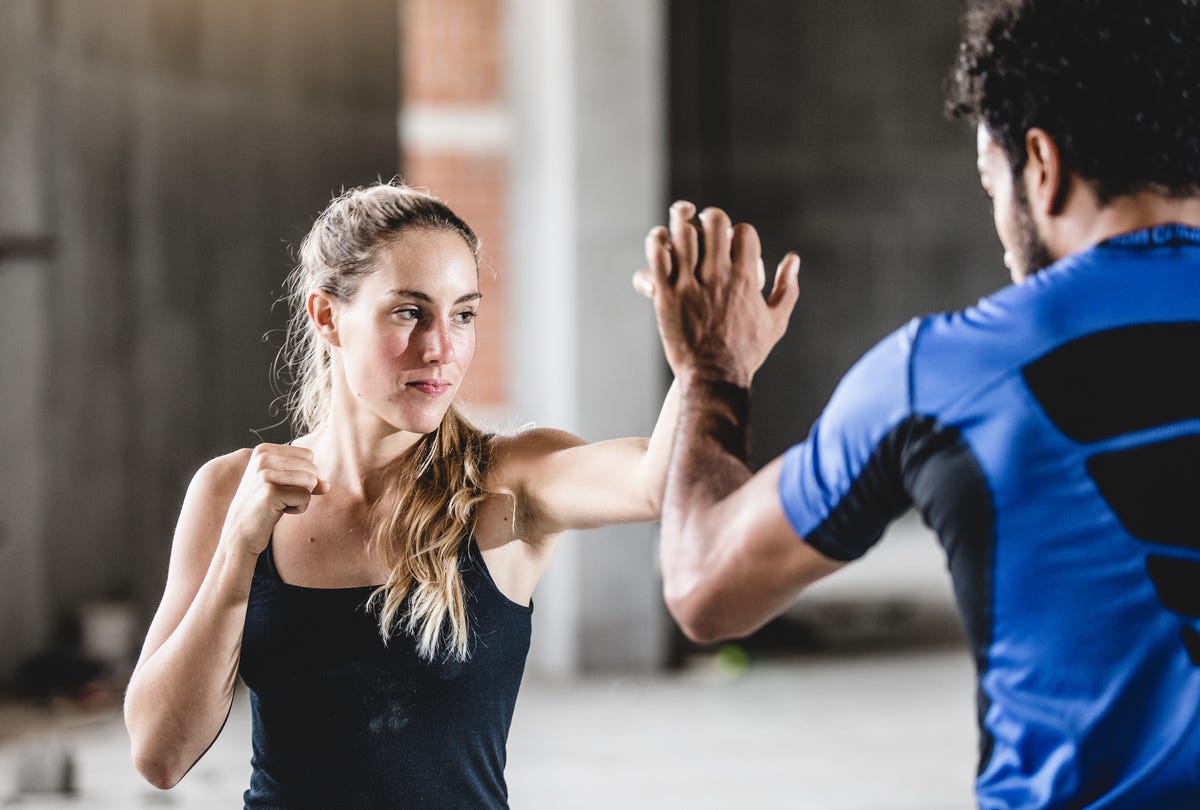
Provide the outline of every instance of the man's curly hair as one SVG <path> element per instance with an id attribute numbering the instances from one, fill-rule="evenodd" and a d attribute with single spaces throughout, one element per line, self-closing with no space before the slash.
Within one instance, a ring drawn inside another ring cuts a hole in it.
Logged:
<path id="1" fill-rule="evenodd" d="M 1033 126 L 1046 130 L 1055 141 L 1066 167 L 1090 182 L 1103 204 L 1118 196 L 1149 190 L 1180 198 L 1200 194 L 1200 0 L 972 0 L 964 18 L 964 36 L 950 80 L 947 114 L 986 126 L 1007 155 L 1015 175 L 1026 163 L 1025 134 Z"/>

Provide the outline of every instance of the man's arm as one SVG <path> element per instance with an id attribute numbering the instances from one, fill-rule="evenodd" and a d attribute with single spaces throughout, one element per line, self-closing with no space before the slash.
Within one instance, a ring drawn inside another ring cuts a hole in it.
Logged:
<path id="1" fill-rule="evenodd" d="M 681 388 L 681 409 L 663 507 L 661 553 L 666 605 L 683 630 L 694 640 L 707 641 L 749 633 L 786 608 L 804 586 L 840 567 L 840 563 L 827 558 L 800 540 L 784 515 L 778 493 L 781 459 L 752 476 L 746 460 L 751 377 L 783 333 L 797 297 L 798 258 L 790 254 L 780 263 L 771 295 L 764 300 L 762 262 L 757 234 L 748 224 L 731 228 L 729 218 L 717 208 L 701 212 L 705 258 L 698 262 L 700 234 L 692 223 L 695 208 L 686 202 L 672 206 L 670 234 L 658 228 L 651 232 L 651 267 L 639 286 L 653 295 L 664 349 Z"/>
<path id="2" fill-rule="evenodd" d="M 661 554 L 664 580 L 664 597 L 671 614 L 690 638 L 701 643 L 749 634 L 791 605 L 803 587 L 844 565 L 821 554 L 799 539 L 783 512 L 778 492 L 782 459 L 777 458 L 753 476 L 744 460 L 748 392 L 721 384 L 696 382 L 684 392 L 684 409 L 663 511 Z"/>

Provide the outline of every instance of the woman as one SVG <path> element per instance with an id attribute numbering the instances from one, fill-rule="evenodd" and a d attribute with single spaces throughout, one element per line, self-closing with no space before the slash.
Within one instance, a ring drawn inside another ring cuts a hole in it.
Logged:
<path id="1" fill-rule="evenodd" d="M 138 770 L 160 789 L 174 786 L 207 749 L 224 726 L 239 672 L 251 691 L 254 770 L 244 803 L 250 808 L 506 807 L 505 743 L 529 642 L 531 595 L 563 530 L 658 519 L 675 408 L 671 394 L 652 437 L 590 444 L 562 431 L 532 428 L 513 435 L 484 435 L 451 405 L 476 350 L 474 320 L 480 305 L 476 236 L 444 203 L 406 187 L 384 184 L 348 192 L 330 204 L 305 238 L 289 288 L 293 314 L 287 349 L 296 382 L 290 405 L 300 436 L 289 445 L 264 444 L 214 459 L 197 471 L 181 509 L 165 591 L 128 689 L 124 710 Z M 654 249 L 666 249 L 662 228 Z"/>

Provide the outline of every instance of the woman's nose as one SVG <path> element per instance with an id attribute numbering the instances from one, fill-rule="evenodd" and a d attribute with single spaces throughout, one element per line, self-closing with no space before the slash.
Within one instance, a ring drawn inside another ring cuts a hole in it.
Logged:
<path id="1" fill-rule="evenodd" d="M 454 358 L 454 349 L 450 333 L 450 324 L 440 321 L 433 324 L 425 331 L 422 349 L 422 362 L 433 365 L 442 365 L 452 362 Z"/>

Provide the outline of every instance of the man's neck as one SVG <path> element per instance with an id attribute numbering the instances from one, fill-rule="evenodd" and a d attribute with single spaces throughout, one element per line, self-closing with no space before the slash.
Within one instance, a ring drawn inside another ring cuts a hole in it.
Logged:
<path id="1" fill-rule="evenodd" d="M 1064 208 L 1054 246 L 1061 257 L 1082 251 L 1115 236 L 1166 224 L 1180 224 L 1200 228 L 1200 197 L 1172 198 L 1159 193 L 1145 192 L 1117 197 L 1101 207 L 1089 189 L 1085 195 L 1073 195 Z"/>

